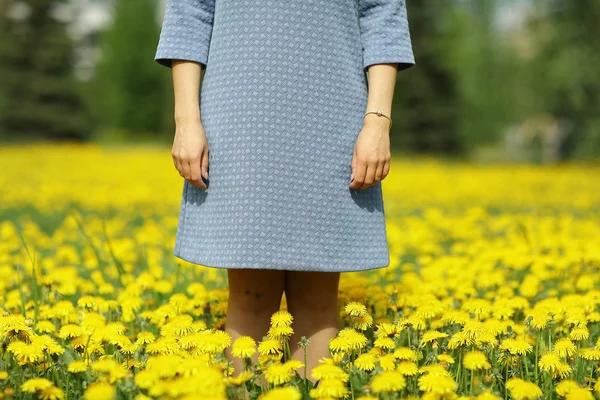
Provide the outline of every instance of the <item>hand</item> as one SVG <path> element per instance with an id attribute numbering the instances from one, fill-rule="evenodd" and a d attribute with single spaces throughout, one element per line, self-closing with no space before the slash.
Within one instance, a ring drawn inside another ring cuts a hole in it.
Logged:
<path id="1" fill-rule="evenodd" d="M 390 150 L 389 123 L 387 119 L 376 116 L 377 120 L 370 119 L 368 123 L 366 120 L 355 144 L 352 162 L 352 174 L 350 188 L 357 189 L 365 189 L 374 185 L 386 177 L 389 172 L 391 155 Z"/>
<path id="2" fill-rule="evenodd" d="M 200 121 L 177 123 L 172 151 L 172 155 L 175 166 L 181 176 L 185 178 L 190 183 L 196 187 L 205 190 L 207 186 L 201 177 L 208 179 L 208 142 L 203 128 Z"/>

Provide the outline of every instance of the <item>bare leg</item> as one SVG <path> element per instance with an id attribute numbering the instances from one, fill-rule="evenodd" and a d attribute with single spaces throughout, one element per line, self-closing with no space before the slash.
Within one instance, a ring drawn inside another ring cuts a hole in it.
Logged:
<path id="1" fill-rule="evenodd" d="M 284 288 L 285 271 L 274 270 L 228 269 L 228 275 L 229 297 L 227 311 L 225 329 L 232 337 L 232 343 L 241 336 L 251 336 L 258 342 L 267 334 L 269 328 L 271 315 L 279 309 Z M 225 353 L 228 359 L 233 362 L 235 376 L 244 370 L 243 360 L 235 358 L 231 355 L 231 348 L 227 348 Z M 258 359 L 256 353 L 252 360 Z"/>
<path id="2" fill-rule="evenodd" d="M 329 342 L 339 331 L 339 323 L 338 292 L 340 273 L 336 272 L 308 272 L 286 271 L 285 282 L 285 290 L 288 309 L 294 319 L 293 326 L 294 334 L 291 338 L 290 343 L 293 358 L 304 362 L 304 349 L 298 345 L 302 336 L 306 336 L 310 342 L 306 350 L 307 354 L 306 364 L 307 368 L 307 378 L 313 382 L 317 381 L 310 376 L 312 369 L 319 364 L 319 360 L 324 357 L 329 357 Z M 304 372 L 303 368 L 297 371 L 302 377 Z"/>

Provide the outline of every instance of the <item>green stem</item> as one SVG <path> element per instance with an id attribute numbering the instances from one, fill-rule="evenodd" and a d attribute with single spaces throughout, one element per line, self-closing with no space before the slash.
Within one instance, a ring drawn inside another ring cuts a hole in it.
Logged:
<path id="1" fill-rule="evenodd" d="M 306 346 L 303 347 L 304 366 L 304 384 L 307 391 L 307 395 L 309 393 L 308 389 L 307 370 L 307 353 Z"/>
<path id="2" fill-rule="evenodd" d="M 508 398 L 508 391 L 506 385 L 506 384 L 508 380 L 508 357 L 506 360 L 505 377 L 504 387 L 504 391 L 505 397 L 504 395 L 505 400 L 509 399 Z"/>
<path id="3" fill-rule="evenodd" d="M 470 375 L 471 373 L 470 380 L 470 389 L 469 391 L 470 395 L 473 395 L 473 391 L 474 379 L 475 371 L 473 370 L 471 370 Z"/>
<path id="4" fill-rule="evenodd" d="M 535 376 L 536 384 L 539 385 L 539 377 L 538 372 L 539 368 L 538 364 L 539 348 L 539 341 L 541 340 L 541 336 L 539 332 L 537 334 L 536 341 L 535 360 Z"/>

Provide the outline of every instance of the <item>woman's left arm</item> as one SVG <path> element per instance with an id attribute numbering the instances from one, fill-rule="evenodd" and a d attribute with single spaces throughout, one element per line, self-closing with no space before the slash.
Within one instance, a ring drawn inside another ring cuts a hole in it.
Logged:
<path id="1" fill-rule="evenodd" d="M 350 188 L 363 189 L 373 186 L 376 182 L 385 178 L 389 174 L 391 152 L 390 147 L 390 122 L 387 118 L 373 114 L 367 114 L 364 118 L 363 127 L 357 138 L 352 159 L 352 174 Z M 369 67 L 368 77 L 369 83 L 367 110 L 372 111 L 380 110 L 386 115 L 391 117 L 392 102 L 398 68 L 398 64 L 377 64 Z"/>
<path id="2" fill-rule="evenodd" d="M 408 68 L 415 64 L 407 15 L 406 0 L 357 0 L 360 32 L 363 51 L 363 68 L 368 71 L 368 102 L 365 112 L 380 110 L 391 118 L 392 101 L 396 82 L 397 72 Z M 389 134 L 390 122 L 387 118 L 373 114 L 369 114 L 364 117 L 363 126 L 355 145 L 352 161 L 352 181 L 349 187 L 364 189 L 387 177 L 390 165 L 390 139 Z"/>

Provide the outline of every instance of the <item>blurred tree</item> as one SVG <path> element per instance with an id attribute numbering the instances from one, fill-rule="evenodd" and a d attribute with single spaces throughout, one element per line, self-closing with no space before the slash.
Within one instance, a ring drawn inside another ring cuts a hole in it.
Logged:
<path id="1" fill-rule="evenodd" d="M 160 31 L 156 16 L 157 4 L 155 0 L 121 0 L 116 3 L 113 23 L 101 36 L 102 59 L 98 66 L 95 82 L 98 95 L 95 102 L 96 116 L 101 128 L 121 130 L 131 134 L 142 134 L 154 136 L 164 135 L 172 123 L 172 94 L 168 92 L 171 75 L 153 61 Z"/>
<path id="2" fill-rule="evenodd" d="M 496 29 L 495 24 L 500 3 L 496 0 L 478 0 L 464 3 L 450 11 L 445 21 L 447 27 L 445 31 L 447 35 L 445 61 L 455 76 L 459 115 L 458 130 L 464 147 L 471 149 L 483 145 L 493 144 L 501 141 L 507 126 L 514 121 L 519 110 L 519 91 L 524 82 L 518 78 L 522 62 L 518 59 L 515 49 L 510 45 L 503 33 Z"/>
<path id="3" fill-rule="evenodd" d="M 73 44 L 66 30 L 66 25 L 53 17 L 53 9 L 62 0 L 29 0 L 15 1 L 0 1 L 0 131 L 5 139 L 16 140 L 32 138 L 55 139 L 85 139 L 90 133 L 90 121 L 73 75 L 72 60 Z"/>
<path id="4" fill-rule="evenodd" d="M 600 0 L 546 0 L 538 3 L 539 10 L 529 22 L 530 28 L 537 38 L 537 51 L 531 65 L 529 81 L 539 94 L 539 99 L 544 109 L 562 122 L 563 128 L 568 130 L 566 138 L 562 144 L 562 158 L 570 158 L 574 157 L 589 158 L 600 156 L 600 74 L 597 69 L 600 64 L 600 26 Z"/>
<path id="5" fill-rule="evenodd" d="M 456 84 L 456 77 L 447 59 L 451 45 L 444 21 L 453 6 L 453 2 L 434 0 L 409 0 L 407 6 L 413 48 L 417 65 L 407 71 L 399 73 L 397 86 L 394 97 L 394 118 L 392 143 L 396 150 L 407 151 L 456 153 L 461 154 L 464 150 L 458 129 L 458 96 Z"/>

